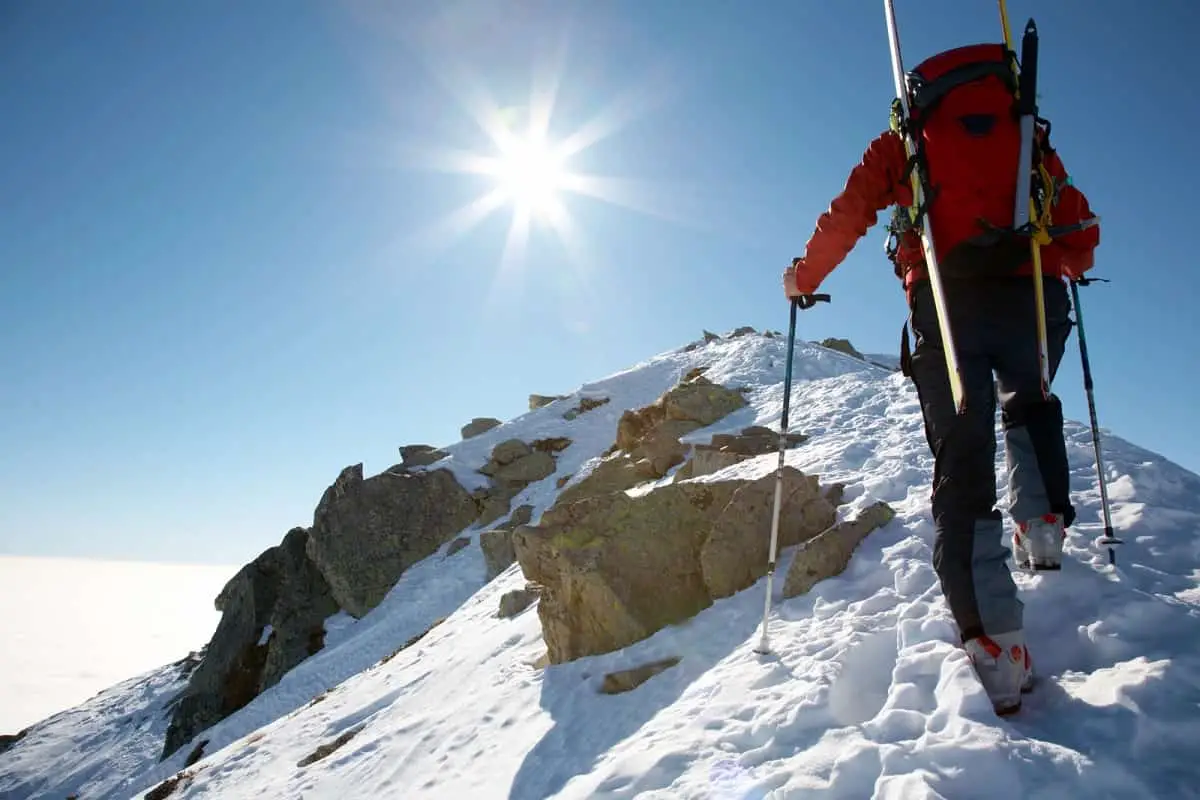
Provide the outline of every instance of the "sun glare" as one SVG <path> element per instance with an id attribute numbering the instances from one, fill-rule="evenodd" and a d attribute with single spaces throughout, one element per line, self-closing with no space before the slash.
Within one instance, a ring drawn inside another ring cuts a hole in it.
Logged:
<path id="1" fill-rule="evenodd" d="M 558 194 L 568 176 L 564 159 L 542 138 L 531 135 L 523 139 L 512 137 L 498 144 L 500 155 L 496 162 L 493 174 L 499 183 L 499 187 L 519 211 L 528 213 L 535 218 L 545 218 L 553 215 L 559 204 Z"/>
<path id="2" fill-rule="evenodd" d="M 456 100 L 488 141 L 485 152 L 438 148 L 427 155 L 423 167 L 479 177 L 486 184 L 481 194 L 435 221 L 426 235 L 436 247 L 466 235 L 494 214 L 506 208 L 512 213 L 496 272 L 496 281 L 520 275 L 535 226 L 551 231 L 561 242 L 580 276 L 595 250 L 586 243 L 586 230 L 576 220 L 569 201 L 580 196 L 643 213 L 667 217 L 671 210 L 659 207 L 641 182 L 573 170 L 568 161 L 620 130 L 624 125 L 657 102 L 659 83 L 651 79 L 613 98 L 577 127 L 553 134 L 551 126 L 560 76 L 558 68 L 536 76 L 527 104 L 504 106 L 495 102 L 489 90 L 456 65 L 447 66 L 445 83 Z"/>

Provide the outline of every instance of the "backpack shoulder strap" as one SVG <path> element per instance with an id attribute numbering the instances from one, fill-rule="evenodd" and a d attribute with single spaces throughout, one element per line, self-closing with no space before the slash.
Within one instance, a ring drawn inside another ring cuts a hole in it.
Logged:
<path id="1" fill-rule="evenodd" d="M 995 44 L 978 44 L 957 48 L 935 55 L 918 65 L 911 73 L 913 92 L 911 99 L 914 115 L 925 114 L 956 87 L 987 77 L 995 77 L 1001 80 L 1015 96 L 1017 90 L 1012 63 L 1016 56 L 1003 45 Z"/>

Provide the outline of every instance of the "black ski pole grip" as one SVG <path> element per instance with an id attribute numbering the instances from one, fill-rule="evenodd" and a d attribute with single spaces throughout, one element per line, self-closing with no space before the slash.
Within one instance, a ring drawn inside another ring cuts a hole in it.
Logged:
<path id="1" fill-rule="evenodd" d="M 808 294 L 797 296 L 794 300 L 797 306 L 802 310 L 806 310 L 811 308 L 820 302 L 831 302 L 831 296 L 828 294 Z"/>

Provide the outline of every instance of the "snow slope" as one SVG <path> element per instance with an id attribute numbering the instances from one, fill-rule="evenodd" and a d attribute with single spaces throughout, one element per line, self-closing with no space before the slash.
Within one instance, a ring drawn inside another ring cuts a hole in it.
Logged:
<path id="1" fill-rule="evenodd" d="M 776 598 L 771 617 L 772 656 L 754 655 L 764 581 L 623 651 L 542 669 L 533 665 L 544 652 L 535 608 L 507 621 L 495 617 L 500 595 L 524 584 L 516 565 L 487 585 L 478 547 L 431 557 L 407 572 L 377 610 L 340 630 L 325 650 L 300 665 L 276 687 L 202 735 L 205 756 L 176 780 L 170 797 L 647 798 L 925 798 L 1200 797 L 1200 557 L 1200 477 L 1113 436 L 1105 438 L 1108 485 L 1123 546 L 1115 570 L 1091 541 L 1100 534 L 1099 500 L 1088 429 L 1070 422 L 1067 437 L 1080 521 L 1071 533 L 1064 570 L 1057 574 L 1018 574 L 1040 684 L 1017 717 L 997 719 L 961 651 L 930 565 L 933 537 L 928 505 L 932 463 L 924 441 L 915 391 L 901 376 L 817 346 L 798 344 L 791 426 L 812 438 L 789 453 L 788 464 L 847 485 L 846 516 L 881 498 L 894 506 L 898 518 L 863 542 L 846 572 L 791 600 Z M 697 441 L 751 424 L 779 425 L 785 342 L 749 335 L 659 356 L 448 450 L 456 473 L 469 486 L 494 444 L 508 438 L 572 437 L 555 473 L 513 501 L 548 508 L 559 476 L 581 473 L 613 440 L 621 411 L 650 403 L 695 365 L 707 365 L 710 380 L 748 389 L 749 406 L 689 438 Z M 54 755 L 33 756 L 22 741 L 0 759 L 0 797 L 63 797 L 76 786 L 56 774 Z M 163 764 L 122 764 L 83 797 L 136 797 L 182 770 L 190 745 Z M 670 655 L 683 661 L 627 695 L 607 696 L 596 691 L 605 673 Z M 775 455 L 739 464 L 720 476 L 756 477 L 774 470 Z M 560 416 L 582 396 L 611 397 L 611 402 L 568 423 Z M 70 738 L 74 722 L 63 718 L 34 730 L 46 740 Z M 123 734 L 110 727 L 95 749 L 114 746 Z M 119 703 L 131 693 L 118 686 L 110 696 Z M 427 628 L 429 634 L 383 661 Z"/>

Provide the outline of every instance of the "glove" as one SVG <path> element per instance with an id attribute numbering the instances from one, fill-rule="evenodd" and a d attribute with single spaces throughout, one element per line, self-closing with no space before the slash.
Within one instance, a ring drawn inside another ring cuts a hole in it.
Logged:
<path id="1" fill-rule="evenodd" d="M 815 281 L 806 274 L 806 266 L 802 258 L 794 258 L 790 267 L 785 270 L 782 277 L 783 286 L 786 297 L 790 300 L 794 298 L 814 294 L 819 286 L 819 280 Z"/>

